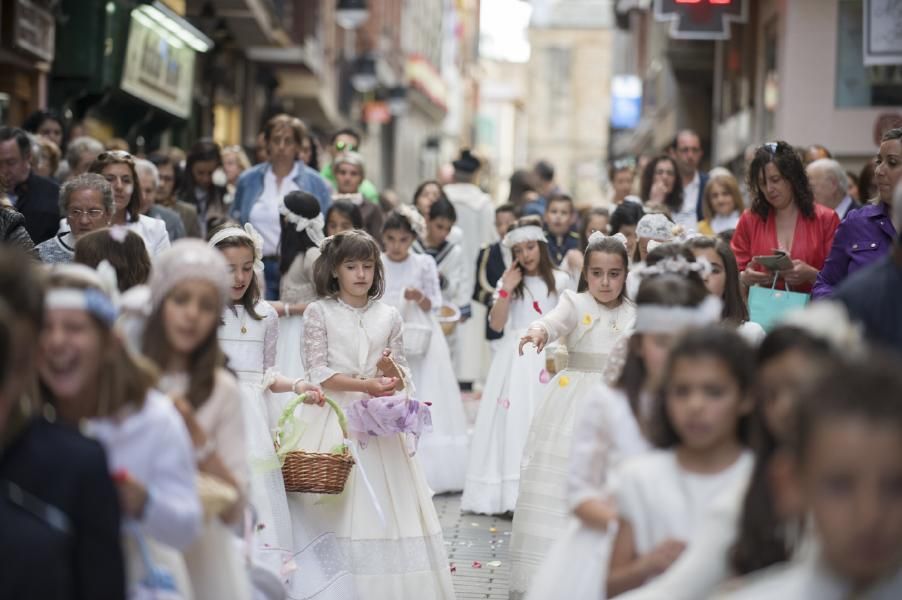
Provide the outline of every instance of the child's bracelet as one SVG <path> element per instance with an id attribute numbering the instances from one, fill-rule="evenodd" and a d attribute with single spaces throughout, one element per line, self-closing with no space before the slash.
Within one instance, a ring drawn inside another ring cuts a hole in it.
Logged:
<path id="1" fill-rule="evenodd" d="M 298 378 L 293 381 L 291 389 L 293 393 L 298 394 L 297 389 L 297 385 L 303 381 L 303 378 Z"/>

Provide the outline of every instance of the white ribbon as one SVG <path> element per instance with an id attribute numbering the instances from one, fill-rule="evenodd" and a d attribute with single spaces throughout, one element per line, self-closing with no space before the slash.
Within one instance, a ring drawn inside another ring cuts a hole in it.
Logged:
<path id="1" fill-rule="evenodd" d="M 356 463 L 357 469 L 367 491 L 379 519 L 384 529 L 387 528 L 387 522 L 384 511 L 372 486 L 366 474 L 363 463 L 360 459 L 357 442 L 349 439 L 344 439 L 344 443 L 349 449 Z"/>
<path id="2" fill-rule="evenodd" d="M 426 222 L 422 215 L 414 208 L 405 204 L 400 204 L 395 210 L 409 221 L 416 236 L 420 238 L 424 237 L 426 233 Z"/>
<path id="3" fill-rule="evenodd" d="M 541 227 L 530 225 L 524 227 L 520 227 L 512 230 L 506 234 L 502 242 L 505 247 L 510 248 L 518 244 L 531 241 L 548 242 L 544 231 Z"/>
<path id="4" fill-rule="evenodd" d="M 322 213 L 311 219 L 306 218 L 291 211 L 285 204 L 284 199 L 279 203 L 279 212 L 286 220 L 294 224 L 297 232 L 305 232 L 310 239 L 317 247 L 321 246 L 322 242 L 325 238 L 324 229 L 325 222 Z"/>
<path id="5" fill-rule="evenodd" d="M 243 229 L 238 227 L 228 227 L 221 230 L 214 234 L 207 244 L 214 248 L 221 242 L 230 237 L 240 237 L 248 239 L 252 241 L 254 248 L 254 271 L 258 273 L 262 273 L 264 269 L 262 260 L 263 244 L 263 239 L 251 224 L 247 222 Z"/>

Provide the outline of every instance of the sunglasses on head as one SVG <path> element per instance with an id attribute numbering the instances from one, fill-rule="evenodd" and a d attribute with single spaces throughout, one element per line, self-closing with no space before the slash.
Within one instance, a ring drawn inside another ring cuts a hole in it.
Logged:
<path id="1" fill-rule="evenodd" d="M 772 156 L 776 156 L 777 151 L 778 147 L 778 142 L 769 142 L 762 145 Z"/>
<path id="2" fill-rule="evenodd" d="M 357 150 L 357 146 L 353 143 L 343 142 L 336 142 L 335 147 L 339 152 L 349 151 L 353 152 Z"/>
<path id="3" fill-rule="evenodd" d="M 110 159 L 117 160 L 133 160 L 133 156 L 129 153 L 125 151 L 119 150 L 112 150 L 110 151 L 106 151 L 98 155 L 98 160 L 106 160 Z"/>

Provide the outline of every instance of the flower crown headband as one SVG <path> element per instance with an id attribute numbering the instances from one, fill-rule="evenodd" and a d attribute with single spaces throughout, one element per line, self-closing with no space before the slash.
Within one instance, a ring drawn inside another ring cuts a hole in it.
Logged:
<path id="1" fill-rule="evenodd" d="M 691 327 L 700 327 L 719 322 L 722 317 L 722 301 L 717 297 L 708 295 L 700 305 L 693 307 L 673 306 L 654 304 L 640 304 L 636 310 L 636 319 L 634 331 L 638 333 L 675 333 Z"/>
<path id="2" fill-rule="evenodd" d="M 96 270 L 84 265 L 75 263 L 54 265 L 51 272 L 83 281 L 95 287 L 86 289 L 71 287 L 54 288 L 48 291 L 45 298 L 45 310 L 60 309 L 73 309 L 87 312 L 111 328 L 117 319 L 118 313 L 116 306 L 118 298 L 118 288 L 116 271 L 108 261 L 102 260 Z"/>
<path id="3" fill-rule="evenodd" d="M 426 222 L 422 215 L 414 208 L 408 205 L 402 204 L 395 209 L 398 213 L 409 221 L 413 230 L 417 237 L 421 238 L 425 236 L 426 232 Z"/>
<path id="4" fill-rule="evenodd" d="M 285 203 L 284 198 L 280 201 L 279 208 L 279 212 L 286 220 L 294 225 L 297 232 L 301 233 L 305 232 L 310 240 L 315 246 L 320 247 L 325 237 L 323 229 L 325 224 L 324 218 L 321 212 L 314 217 L 309 219 L 291 211 Z"/>
<path id="5" fill-rule="evenodd" d="M 254 248 L 254 271 L 258 273 L 262 273 L 264 269 L 262 260 L 263 244 L 263 239 L 251 224 L 247 222 L 243 229 L 236 226 L 227 227 L 214 234 L 208 242 L 208 246 L 215 247 L 224 240 L 231 237 L 236 237 L 249 239 L 252 243 Z"/>
<path id="6" fill-rule="evenodd" d="M 703 278 L 710 274 L 711 268 L 710 262 L 704 259 L 697 259 L 694 263 L 681 256 L 665 258 L 652 266 L 648 266 L 635 270 L 642 280 L 655 275 L 672 274 L 687 276 L 691 273 L 697 273 Z"/>
<path id="7" fill-rule="evenodd" d="M 547 243 L 547 238 L 544 231 L 541 227 L 533 225 L 515 228 L 506 234 L 502 241 L 503 247 L 512 248 L 518 244 L 531 241 L 543 242 Z"/>
<path id="8" fill-rule="evenodd" d="M 609 236 L 599 231 L 595 231 L 589 236 L 586 251 L 587 253 L 595 248 L 592 247 L 600 244 L 607 239 L 611 239 L 620 243 L 624 248 L 628 248 L 628 239 L 621 233 L 617 233 L 613 235 Z"/>

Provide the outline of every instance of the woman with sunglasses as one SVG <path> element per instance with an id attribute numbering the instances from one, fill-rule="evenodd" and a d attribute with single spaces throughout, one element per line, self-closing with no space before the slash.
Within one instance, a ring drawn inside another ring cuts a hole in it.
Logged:
<path id="1" fill-rule="evenodd" d="M 113 213 L 109 224 L 123 226 L 140 235 L 146 244 L 148 253 L 152 258 L 171 246 L 165 222 L 140 214 L 141 194 L 134 157 L 126 151 L 114 150 L 101 153 L 90 166 L 89 171 L 103 176 L 112 188 L 113 198 Z"/>
<path id="2" fill-rule="evenodd" d="M 776 288 L 809 293 L 828 255 L 839 220 L 834 211 L 816 203 L 801 159 L 792 146 L 782 141 L 762 145 L 756 150 L 750 166 L 748 186 L 752 197 L 752 206 L 741 215 L 731 243 L 740 273 L 740 279 L 747 286 L 757 285 L 770 286 L 776 284 Z M 775 273 L 755 262 L 755 257 L 773 255 L 776 250 L 784 251 L 792 260 L 792 267 Z"/>
<path id="3" fill-rule="evenodd" d="M 359 151 L 361 140 L 359 133 L 355 129 L 345 128 L 337 131 L 332 135 L 329 153 L 333 162 L 322 169 L 321 175 L 337 190 L 338 184 L 335 172 L 337 158 L 348 153 L 355 153 Z M 363 179 L 356 192 L 361 194 L 363 198 L 374 204 L 379 204 L 379 192 L 373 183 L 367 179 Z M 374 236 L 376 240 L 381 240 L 381 232 Z"/>

